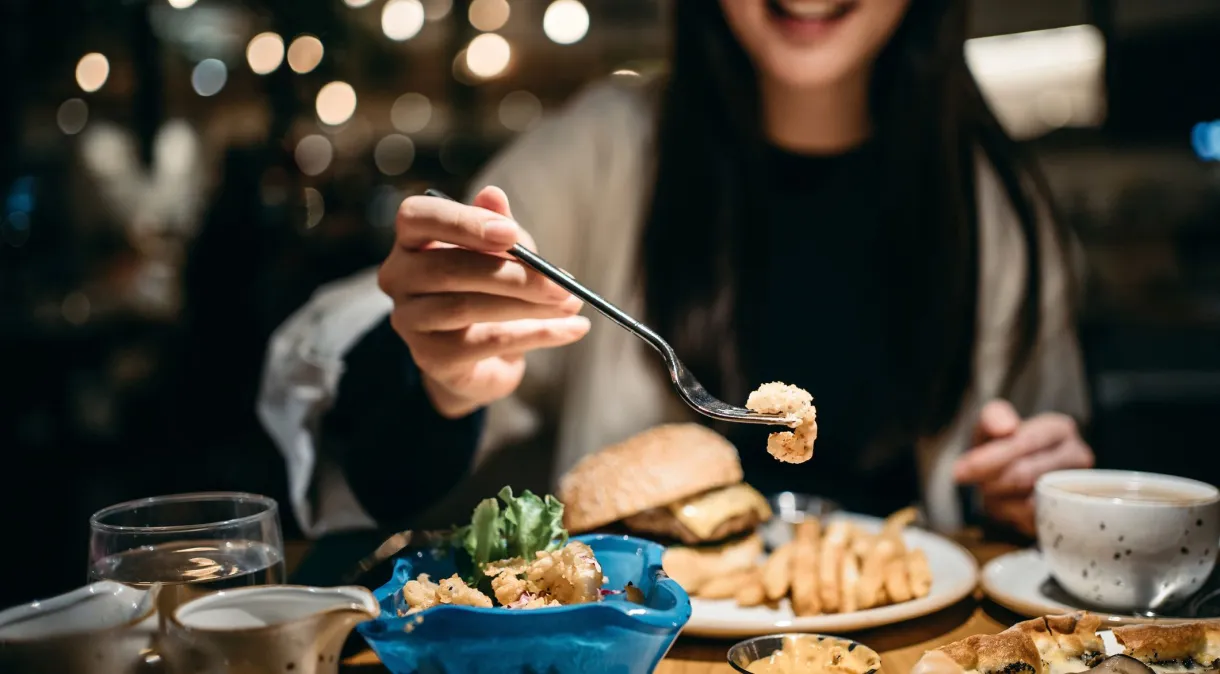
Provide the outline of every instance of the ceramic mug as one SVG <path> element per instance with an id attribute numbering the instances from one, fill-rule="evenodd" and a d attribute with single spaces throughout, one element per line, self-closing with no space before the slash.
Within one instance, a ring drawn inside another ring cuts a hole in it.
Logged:
<path id="1" fill-rule="evenodd" d="M 1068 592 L 1087 603 L 1108 610 L 1125 612 L 1170 610 L 1202 588 L 1215 566 L 1220 540 L 1220 491 L 1215 486 L 1186 478 L 1139 472 L 1099 470 L 1073 470 L 1048 473 L 1040 478 L 1035 487 L 1038 544 L 1052 576 Z"/>
<path id="2" fill-rule="evenodd" d="M 0 612 L 0 672 L 17 672 L 67 674 L 134 674 L 157 671 L 160 661 L 151 651 L 157 630 L 155 606 L 158 587 L 142 590 L 109 581 L 101 581 L 47 600 L 37 601 Z"/>

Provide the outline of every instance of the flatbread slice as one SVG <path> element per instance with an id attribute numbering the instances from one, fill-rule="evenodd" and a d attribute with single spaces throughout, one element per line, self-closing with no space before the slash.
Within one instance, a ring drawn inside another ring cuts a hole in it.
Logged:
<path id="1" fill-rule="evenodd" d="M 1143 662 L 1160 674 L 1177 674 L 1202 670 L 1220 670 L 1220 624 L 1199 622 L 1194 623 L 1163 625 L 1139 625 L 1116 627 L 1111 630 L 1124 653 Z"/>
<path id="2" fill-rule="evenodd" d="M 1060 674 L 1083 671 L 1096 665 L 1106 657 L 1106 648 L 1104 642 L 1098 633 L 1102 628 L 1101 618 L 1091 614 L 1076 614 L 1060 616 L 1049 616 L 1045 618 L 1048 633 L 1054 638 L 1055 648 L 1047 650 L 1040 649 L 1052 674 Z"/>
<path id="3" fill-rule="evenodd" d="M 994 635 L 976 635 L 947 645 L 937 650 L 947 655 L 967 674 L 1047 674 L 1041 656 L 1027 632 L 1011 629 Z"/>
<path id="4" fill-rule="evenodd" d="M 926 653 L 911 674 L 1078 674 L 1099 667 L 1113 673 L 1114 668 L 1104 669 L 1108 656 L 1123 655 L 1141 663 L 1155 674 L 1220 674 L 1220 623 L 1204 622 L 1164 625 L 1143 625 L 1116 627 L 1111 630 L 1118 648 L 1107 649 L 1102 634 L 1107 631 L 1098 615 L 1082 614 L 1051 616 L 1023 622 L 995 635 L 975 635 Z M 1143 670 L 1137 663 L 1126 660 L 1129 664 Z"/>

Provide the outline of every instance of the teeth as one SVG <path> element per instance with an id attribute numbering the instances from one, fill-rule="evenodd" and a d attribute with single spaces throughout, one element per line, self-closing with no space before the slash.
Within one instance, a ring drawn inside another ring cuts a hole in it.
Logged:
<path id="1" fill-rule="evenodd" d="M 798 19 L 812 20 L 827 19 L 837 16 L 845 10 L 845 4 L 831 0 L 776 0 L 777 4 L 781 7 L 784 12 Z"/>

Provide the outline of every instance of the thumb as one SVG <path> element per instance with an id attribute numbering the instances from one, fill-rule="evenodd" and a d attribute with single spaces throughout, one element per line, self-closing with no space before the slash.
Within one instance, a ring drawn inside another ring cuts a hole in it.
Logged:
<path id="1" fill-rule="evenodd" d="M 494 186 L 487 186 L 478 192 L 473 201 L 474 206 L 495 212 L 508 218 L 513 219 L 507 195 L 501 188 Z M 530 250 L 537 252 L 536 244 L 532 236 L 522 228 L 519 234 L 519 243 Z"/>
<path id="2" fill-rule="evenodd" d="M 495 212 L 510 219 L 513 217 L 510 209 L 508 197 L 502 189 L 494 186 L 487 186 L 478 192 L 473 201 L 474 206 Z"/>
<path id="3" fill-rule="evenodd" d="M 979 444 L 993 438 L 1008 436 L 1016 432 L 1020 424 L 1020 416 L 1009 401 L 997 399 L 987 403 L 980 412 L 975 432 L 974 445 Z"/>

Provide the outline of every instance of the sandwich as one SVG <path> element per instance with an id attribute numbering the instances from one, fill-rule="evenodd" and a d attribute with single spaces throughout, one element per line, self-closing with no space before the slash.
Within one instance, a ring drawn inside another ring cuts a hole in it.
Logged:
<path id="1" fill-rule="evenodd" d="M 652 428 L 582 459 L 560 481 L 558 497 L 565 504 L 564 527 L 573 534 L 597 530 L 619 530 L 670 545 L 664 560 L 665 570 L 689 591 L 703 580 L 753 566 L 763 551 L 763 542 L 756 529 L 772 517 L 771 507 L 761 494 L 744 482 L 737 449 L 722 435 L 698 424 L 670 424 Z"/>

